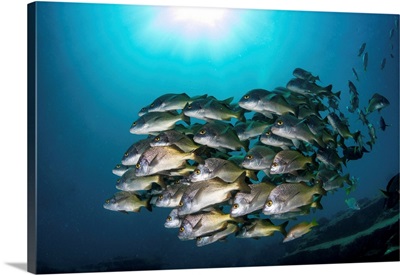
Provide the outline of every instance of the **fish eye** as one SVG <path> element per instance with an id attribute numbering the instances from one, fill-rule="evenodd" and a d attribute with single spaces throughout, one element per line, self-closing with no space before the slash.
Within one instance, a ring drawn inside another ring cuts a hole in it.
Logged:
<path id="1" fill-rule="evenodd" d="M 127 151 L 124 155 L 126 157 L 129 155 Z M 118 168 L 119 168 L 119 167 L 118 166 Z"/>
<path id="2" fill-rule="evenodd" d="M 107 204 L 111 203 L 110 202 L 110 200 L 108 199 L 104 202 Z"/>
<path id="3" fill-rule="evenodd" d="M 168 216 L 167 219 L 167 221 L 172 221 L 172 217 L 170 216 Z"/>
<path id="4" fill-rule="evenodd" d="M 316 179 L 315 182 L 315 184 L 320 184 L 321 182 L 321 180 L 320 179 Z"/>
<path id="5" fill-rule="evenodd" d="M 150 107 L 154 107 L 155 104 L 153 102 L 150 106 Z"/>
<path id="6" fill-rule="evenodd" d="M 283 121 L 282 120 L 278 120 L 277 122 L 277 126 L 278 124 L 279 126 L 283 125 Z"/>
<path id="7" fill-rule="evenodd" d="M 271 135 L 271 131 L 268 131 L 264 134 L 268 136 Z"/>
<path id="8" fill-rule="evenodd" d="M 240 206 L 236 203 L 234 204 L 233 205 L 233 209 L 236 209 Z"/>
<path id="9" fill-rule="evenodd" d="M 184 232 L 185 230 L 183 226 L 182 225 L 179 229 L 180 232 Z"/>
<path id="10" fill-rule="evenodd" d="M 246 100 L 250 98 L 250 96 L 249 95 L 245 95 L 244 98 L 245 100 L 246 98 Z"/>
<path id="11" fill-rule="evenodd" d="M 271 207 L 273 203 L 271 200 L 268 200 L 266 204 L 267 207 Z"/>
<path id="12" fill-rule="evenodd" d="M 192 105 L 190 104 L 186 107 L 189 109 L 193 108 L 192 107 Z"/>
<path id="13" fill-rule="evenodd" d="M 206 132 L 206 130 L 201 130 L 199 133 L 202 135 L 204 135 Z"/>
<path id="14" fill-rule="evenodd" d="M 248 155 L 247 154 L 246 159 L 250 160 L 253 159 L 253 155 Z"/>
<path id="15" fill-rule="evenodd" d="M 158 196 L 159 199 L 163 199 L 163 195 L 162 194 Z"/>
<path id="16" fill-rule="evenodd" d="M 197 176 L 198 175 L 202 172 L 198 169 L 195 169 L 194 172 Z"/>
<path id="17" fill-rule="evenodd" d="M 278 163 L 274 162 L 273 162 L 271 166 L 274 167 L 278 166 Z"/>
<path id="18" fill-rule="evenodd" d="M 132 126 L 135 126 L 137 123 L 138 122 L 133 122 Z"/>
<path id="19" fill-rule="evenodd" d="M 137 163 L 136 166 L 137 169 L 140 169 L 141 166 L 140 163 Z"/>
<path id="20" fill-rule="evenodd" d="M 121 167 L 118 163 L 118 165 L 116 165 L 116 168 L 120 168 Z"/>
<path id="21" fill-rule="evenodd" d="M 180 202 L 179 203 L 180 208 L 182 205 L 183 207 L 183 202 L 182 201 Z"/>
<path id="22" fill-rule="evenodd" d="M 153 140 L 157 142 L 160 141 L 160 137 L 158 136 Z"/>
<path id="23" fill-rule="evenodd" d="M 120 181 L 120 179 L 117 179 L 117 183 L 121 182 Z"/>

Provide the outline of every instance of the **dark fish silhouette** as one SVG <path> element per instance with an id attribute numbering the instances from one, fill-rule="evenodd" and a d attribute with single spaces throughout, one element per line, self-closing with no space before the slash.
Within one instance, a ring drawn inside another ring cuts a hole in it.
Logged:
<path id="1" fill-rule="evenodd" d="M 385 131 L 385 130 L 387 126 L 392 126 L 387 124 L 386 123 L 382 116 L 380 118 L 379 125 L 381 130 L 384 131 Z"/>
<path id="2" fill-rule="evenodd" d="M 365 49 L 366 45 L 365 41 L 361 46 L 359 50 L 358 56 L 361 56 L 363 53 Z"/>
<path id="3" fill-rule="evenodd" d="M 397 205 L 398 207 L 399 201 L 399 173 L 396 174 L 396 175 L 391 178 L 386 187 L 386 191 L 382 190 L 381 191 L 385 196 L 386 198 L 384 204 L 384 209 L 389 209 L 393 208 Z"/>

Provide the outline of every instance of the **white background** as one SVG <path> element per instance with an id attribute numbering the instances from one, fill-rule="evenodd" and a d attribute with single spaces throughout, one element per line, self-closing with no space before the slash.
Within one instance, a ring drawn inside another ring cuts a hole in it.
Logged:
<path id="1" fill-rule="evenodd" d="M 27 71 L 26 67 L 27 57 L 27 4 L 31 1 L 19 0 L 1 0 L 0 5 L 0 128 L 0 154 L 1 158 L 0 169 L 0 182 L 1 186 L 0 205 L 0 274 L 22 274 L 26 272 L 27 252 L 27 120 Z M 400 6 L 396 0 L 380 0 L 376 1 L 346 0 L 325 1 L 317 0 L 277 0 L 273 1 L 265 0 L 229 0 L 207 0 L 173 1 L 137 0 L 124 1 L 118 0 L 116 3 L 140 4 L 205 6 L 212 7 L 233 7 L 290 10 L 352 12 L 400 14 Z M 257 274 L 336 274 L 340 273 L 349 274 L 378 274 L 397 273 L 400 269 L 400 262 L 380 264 L 374 263 L 302 266 L 266 267 L 223 269 L 136 272 L 135 274 L 185 274 L 189 272 L 196 275 L 205 272 L 213 274 L 218 274 L 228 272 L 238 274 L 246 273 Z M 87 0 L 81 2 L 94 3 L 115 3 L 110 1 L 95 1 Z M 133 272 L 116 272 L 111 274 L 133 274 Z M 65 0 L 61 2 L 78 2 Z"/>

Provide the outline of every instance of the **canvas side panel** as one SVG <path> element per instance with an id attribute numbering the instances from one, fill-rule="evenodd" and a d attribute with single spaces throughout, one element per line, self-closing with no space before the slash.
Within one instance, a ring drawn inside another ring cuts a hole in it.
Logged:
<path id="1" fill-rule="evenodd" d="M 28 136 L 28 142 L 27 146 L 28 150 L 28 169 L 27 173 L 28 177 L 27 181 L 28 189 L 28 201 L 27 205 L 28 219 L 28 245 L 27 266 L 29 272 L 36 273 L 37 249 L 37 234 L 36 211 L 36 183 L 36 141 L 37 143 L 36 134 L 36 72 L 36 45 L 37 47 L 36 38 L 36 13 L 37 3 L 30 3 L 27 7 L 28 17 L 27 24 L 28 22 L 27 31 L 28 50 L 27 57 L 28 55 L 27 65 L 28 71 L 27 73 L 28 77 L 27 81 L 28 87 L 27 96 L 28 108 L 27 112 L 28 130 L 27 128 Z"/>

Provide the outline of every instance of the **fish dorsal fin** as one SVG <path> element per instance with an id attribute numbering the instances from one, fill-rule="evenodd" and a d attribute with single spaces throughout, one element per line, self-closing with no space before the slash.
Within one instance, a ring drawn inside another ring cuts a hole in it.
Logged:
<path id="1" fill-rule="evenodd" d="M 220 103 L 229 105 L 232 101 L 233 101 L 234 97 L 230 97 L 224 100 L 220 101 Z"/>

